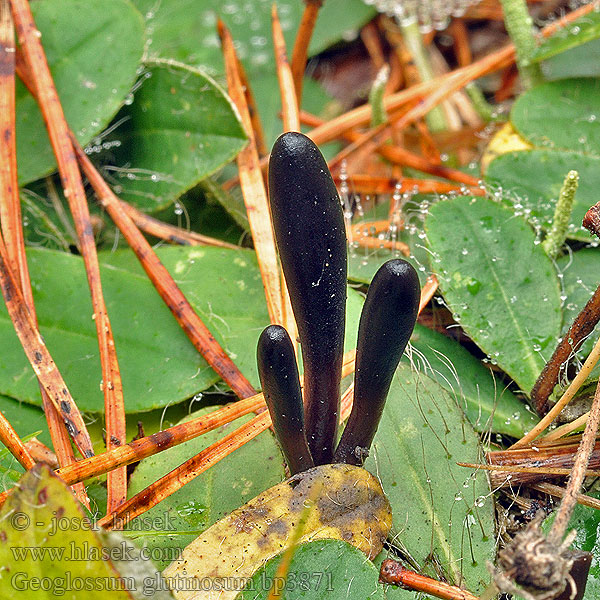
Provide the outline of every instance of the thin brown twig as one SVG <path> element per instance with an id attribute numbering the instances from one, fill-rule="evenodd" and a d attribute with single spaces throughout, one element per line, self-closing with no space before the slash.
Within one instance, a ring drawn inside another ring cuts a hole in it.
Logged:
<path id="1" fill-rule="evenodd" d="M 568 387 L 559 399 L 537 424 L 525 435 L 511 446 L 511 449 L 521 448 L 529 444 L 547 428 L 557 417 L 566 405 L 573 399 L 575 395 L 592 371 L 600 356 L 600 338 L 599 338 L 577 374 Z"/>
<path id="2" fill-rule="evenodd" d="M 282 294 L 279 276 L 279 268 L 273 232 L 269 215 L 267 196 L 260 168 L 260 163 L 254 139 L 249 113 L 237 69 L 238 62 L 231 35 L 223 22 L 218 21 L 218 30 L 223 48 L 229 95 L 240 113 L 243 125 L 249 140 L 248 145 L 237 155 L 237 161 L 242 190 L 250 227 L 263 282 L 271 323 L 282 323 Z"/>
<path id="3" fill-rule="evenodd" d="M 565 492 L 565 488 L 548 482 L 541 482 L 539 483 L 529 484 L 528 487 L 559 498 L 564 497 Z M 588 506 L 597 510 L 600 510 L 600 501 L 596 498 L 583 494 L 579 494 L 577 500 L 578 504 L 585 506 Z"/>
<path id="4" fill-rule="evenodd" d="M 381 145 L 375 149 L 381 156 L 394 163 L 406 166 L 440 177 L 468 185 L 473 187 L 478 186 L 479 180 L 471 175 L 458 170 L 438 165 L 423 157 L 417 155 L 405 149 L 398 146 Z M 302 123 L 315 127 L 326 122 L 321 119 L 305 111 L 301 111 L 300 115 Z M 341 136 L 351 142 L 358 141 L 361 135 L 360 132 L 353 130 L 347 130 Z"/>
<path id="5" fill-rule="evenodd" d="M 298 110 L 298 102 L 291 69 L 288 60 L 284 37 L 277 11 L 277 6 L 274 2 L 272 5 L 272 32 L 276 66 L 282 105 L 282 115 L 284 127 L 284 131 L 300 131 L 300 124 Z"/>
<path id="6" fill-rule="evenodd" d="M 543 415 L 548 411 L 548 400 L 557 383 L 561 369 L 573 354 L 575 350 L 579 348 L 583 340 L 588 337 L 600 320 L 600 285 L 573 322 L 567 333 L 564 335 L 533 386 L 531 393 L 532 402 L 538 414 Z"/>
<path id="7" fill-rule="evenodd" d="M 463 122 L 467 125 L 473 127 L 482 127 L 482 120 L 480 114 L 475 110 L 469 97 L 464 90 L 459 90 L 452 94 L 452 96 L 445 102 L 444 106 L 452 106 L 459 117 L 459 123 L 455 130 L 460 130 L 463 126 Z M 435 71 L 438 75 L 448 73 L 451 69 L 442 53 L 437 47 L 433 46 L 429 50 L 432 66 Z M 459 66 L 470 65 L 470 61 L 464 64 Z"/>
<path id="8" fill-rule="evenodd" d="M 218 247 L 232 249 L 239 249 L 240 247 L 236 245 L 192 231 L 188 231 L 181 228 L 161 221 L 144 213 L 125 201 L 121 200 L 121 206 L 129 216 L 138 228 L 142 230 L 148 234 L 173 243 L 185 246 L 195 246 L 197 245 Z"/>
<path id="9" fill-rule="evenodd" d="M 448 32 L 453 36 L 454 42 L 454 51 L 457 62 L 460 67 L 463 67 L 471 64 L 473 59 L 468 36 L 468 31 L 464 19 L 459 18 L 455 18 L 450 25 Z"/>
<path id="10" fill-rule="evenodd" d="M 7 255 L 4 243 L 0 235 L 0 284 L 6 305 L 7 310 L 26 355 L 34 371 L 60 415 L 76 446 L 85 458 L 93 455 L 92 443 L 81 415 L 36 326 L 27 308 L 22 294 L 8 265 Z"/>
<path id="11" fill-rule="evenodd" d="M 540 437 L 539 440 L 545 442 L 553 442 L 583 427 L 587 422 L 589 415 L 589 411 L 579 417 L 554 429 L 548 433 Z"/>
<path id="12" fill-rule="evenodd" d="M 56 158 L 65 196 L 68 202 L 76 228 L 82 253 L 91 294 L 102 367 L 102 383 L 105 405 L 105 421 L 107 433 L 107 447 L 111 448 L 125 443 L 126 430 L 124 401 L 121 378 L 110 320 L 105 305 L 101 284 L 99 267 L 92 227 L 84 189 L 69 135 L 69 130 L 29 5 L 26 0 L 11 0 L 12 11 L 25 63 L 29 69 L 39 105 Z M 127 486 L 126 469 L 110 472 L 107 483 L 108 495 L 108 511 L 112 510 L 125 500 Z"/>
<path id="13" fill-rule="evenodd" d="M 292 54 L 291 68 L 298 105 L 300 105 L 302 96 L 303 82 L 308 53 L 308 48 L 316 22 L 319 10 L 322 4 L 322 0 L 305 0 L 305 6 L 299 27 L 296 37 Z"/>
<path id="14" fill-rule="evenodd" d="M 27 271 L 27 264 L 23 254 L 19 250 L 24 244 L 17 176 L 15 130 L 15 45 L 13 24 L 8 0 L 1 0 L 0 5 L 0 129 L 2 133 L 2 142 L 0 149 L 0 221 L 7 252 L 8 262 L 18 284 L 22 287 L 22 273 Z"/>
<path id="15" fill-rule="evenodd" d="M 404 589 L 414 590 L 428 594 L 444 600 L 478 600 L 478 598 L 471 593 L 458 587 L 444 582 L 438 581 L 405 568 L 397 561 L 391 559 L 387 559 L 382 562 L 380 570 L 379 581 L 385 584 L 398 586 Z"/>
<path id="16" fill-rule="evenodd" d="M 562 28 L 583 16 L 598 9 L 595 2 L 591 2 L 565 15 L 559 19 L 549 24 L 542 29 L 540 33 L 543 37 L 548 37 L 555 34 L 558 30 Z"/>
<path id="17" fill-rule="evenodd" d="M 155 434 L 135 440 L 128 444 L 61 468 L 54 472 L 67 484 L 75 484 L 136 462 L 188 441 L 226 424 L 239 417 L 265 408 L 264 399 L 262 393 L 257 395 L 228 405 L 211 413 L 184 423 L 179 424 Z M 3 504 L 10 491 L 0 493 L 0 506 Z"/>
<path id="18" fill-rule="evenodd" d="M 206 433 L 229 423 L 238 418 L 253 412 L 257 412 L 265 407 L 263 394 L 257 394 L 251 397 L 229 404 L 210 413 L 176 425 L 146 437 L 135 440 L 125 445 L 90 458 L 79 461 L 75 464 L 68 467 L 57 469 L 56 474 L 68 484 L 89 479 L 93 477 L 100 476 L 115 468 L 133 463 L 196 438 Z"/>
<path id="19" fill-rule="evenodd" d="M 0 45 L 0 117 L 3 142 L 0 146 L 0 208 L 2 228 L 11 269 L 23 295 L 26 305 L 37 329 L 37 320 L 25 249 L 17 174 L 15 127 L 15 86 L 16 52 L 13 23 L 8 0 L 1 0 L 0 5 L 1 36 Z M 73 463 L 76 459 L 64 422 L 40 382 L 40 392 L 51 439 L 60 464 L 65 465 Z M 80 502 L 89 508 L 89 501 L 83 485 L 79 484 L 72 489 Z"/>
<path id="20" fill-rule="evenodd" d="M 37 439 L 37 437 L 34 437 L 27 440 L 24 445 L 35 462 L 41 462 L 47 465 L 52 469 L 57 469 L 60 465 L 56 453 L 54 452 L 44 444 Z"/>
<path id="21" fill-rule="evenodd" d="M 31 469 L 35 464 L 34 460 L 18 435 L 4 414 L 0 410 L 0 440 L 23 467 L 27 470 Z"/>
<path id="22" fill-rule="evenodd" d="M 363 133 L 359 133 L 351 143 L 345 147 L 332 158 L 328 162 L 328 167 L 332 172 L 338 169 L 342 163 L 346 161 L 354 153 L 361 150 L 363 155 L 371 154 L 377 151 L 380 146 L 390 137 L 392 124 L 396 123 L 391 117 L 387 121 L 370 129 Z"/>
<path id="23" fill-rule="evenodd" d="M 569 439 L 552 444 L 548 444 L 513 450 L 492 451 L 486 454 L 486 462 L 491 466 L 490 479 L 492 488 L 508 484 L 513 485 L 539 481 L 540 477 L 534 473 L 516 472 L 508 479 L 494 470 L 507 466 L 513 467 L 538 469 L 542 468 L 557 469 L 566 469 L 568 474 L 573 467 L 575 455 L 578 447 L 578 441 Z M 595 444 L 588 467 L 591 470 L 600 470 L 600 443 Z"/>
<path id="24" fill-rule="evenodd" d="M 399 251 L 407 257 L 411 255 L 410 248 L 406 243 L 388 239 L 381 239 L 377 236 L 382 232 L 388 231 L 390 226 L 389 221 L 373 221 L 369 222 L 361 222 L 351 225 L 348 230 L 350 239 L 353 243 L 365 248 L 383 249 L 384 248 L 395 251 Z"/>
<path id="25" fill-rule="evenodd" d="M 129 217 L 117 198 L 74 139 L 74 151 L 99 200 L 106 209 L 136 255 L 145 271 L 161 297 L 171 311 L 190 340 L 210 365 L 241 399 L 255 394 L 255 390 L 220 345 L 191 306 L 150 245 Z"/>
<path id="26" fill-rule="evenodd" d="M 121 529 L 126 523 L 145 512 L 174 493 L 187 483 L 211 467 L 220 460 L 267 429 L 271 423 L 268 412 L 263 412 L 193 457 L 150 485 L 113 511 L 98 521 L 98 525 L 108 529 Z"/>
<path id="27" fill-rule="evenodd" d="M 507 465 L 491 465 L 472 463 L 466 463 L 460 462 L 456 465 L 463 467 L 482 470 L 492 471 L 496 473 L 504 473 L 502 472 L 525 474 L 531 475 L 535 477 L 547 475 L 554 476 L 568 476 L 571 472 L 571 468 L 557 467 L 531 466 Z M 586 476 L 600 476 L 600 471 L 590 469 L 586 471 Z M 514 485 L 514 481 L 511 479 L 507 480 L 506 485 Z"/>
<path id="28" fill-rule="evenodd" d="M 588 465 L 595 447 L 596 438 L 600 421 L 600 383 L 599 381 L 590 410 L 590 414 L 578 448 L 572 470 L 560 505 L 548 536 L 548 540 L 558 545 L 562 542 L 571 518 L 572 513 L 577 501 L 583 481 L 588 472 Z"/>
<path id="29" fill-rule="evenodd" d="M 418 314 L 420 314 L 425 307 L 434 296 L 439 286 L 439 283 L 436 276 L 432 274 L 428 276 L 424 285 L 421 291 L 421 295 Z"/>
<path id="30" fill-rule="evenodd" d="M 241 61 L 236 56 L 237 64 L 237 69 L 239 77 L 243 90 L 247 106 L 255 142 L 257 152 L 260 156 L 264 156 L 268 154 L 268 149 L 266 145 L 265 137 L 259 113 L 251 86 L 244 67 Z"/>
<path id="31" fill-rule="evenodd" d="M 372 63 L 377 73 L 386 65 L 386 60 L 380 37 L 378 24 L 378 19 L 377 19 L 365 25 L 360 32 L 360 37 Z"/>

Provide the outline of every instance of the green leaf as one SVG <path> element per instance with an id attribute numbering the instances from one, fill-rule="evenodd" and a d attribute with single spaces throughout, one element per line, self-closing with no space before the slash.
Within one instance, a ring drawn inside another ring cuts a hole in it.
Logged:
<path id="1" fill-rule="evenodd" d="M 135 597 L 129 593 L 124 585 L 119 585 L 118 573 L 110 562 L 102 559 L 103 546 L 82 509 L 62 481 L 50 473 L 48 467 L 38 465 L 21 479 L 19 487 L 10 494 L 0 512 L 0 563 L 4 568 L 0 570 L 0 597 L 7 598 L 17 596 L 26 597 L 31 600 L 49 600 L 62 596 L 76 598 L 79 584 L 89 582 L 89 587 L 84 587 L 86 598 L 90 600 L 129 600 Z"/>
<path id="2" fill-rule="evenodd" d="M 370 560 L 366 560 L 362 552 L 345 542 L 338 540 L 319 540 L 299 545 L 295 551 L 285 580 L 277 576 L 277 571 L 282 555 L 273 558 L 257 571 L 236 600 L 252 600 L 267 599 L 272 586 L 279 590 L 286 600 L 292 600 L 309 597 L 313 600 L 347 600 L 353 598 L 368 600 L 384 600 L 385 596 L 383 588 L 378 582 L 379 571 Z"/>
<path id="3" fill-rule="evenodd" d="M 104 128 L 120 107 L 136 77 L 136 70 L 144 50 L 144 30 L 142 16 L 127 0 L 39 0 L 31 4 L 37 26 L 42 34 L 42 41 L 67 120 L 81 143 L 85 144 Z M 24 86 L 17 81 L 16 94 L 16 130 L 19 179 L 21 184 L 37 179 L 53 171 L 56 165 L 42 118 L 36 103 Z"/>
<path id="4" fill-rule="evenodd" d="M 562 274 L 563 293 L 565 300 L 563 308 L 564 317 L 563 321 L 562 334 L 566 333 L 579 313 L 594 293 L 600 281 L 600 257 L 597 248 L 584 248 L 576 252 L 561 257 L 557 261 L 557 266 Z M 598 325 L 582 345 L 578 353 L 582 358 L 588 355 L 596 341 L 600 332 L 600 328 Z"/>
<path id="5" fill-rule="evenodd" d="M 131 251 L 120 251 L 115 253 L 100 253 L 102 281 L 122 374 L 126 412 L 140 412 L 182 401 L 205 389 L 217 381 L 218 377 L 194 348 L 154 289 Z M 256 343 L 261 329 L 269 324 L 262 283 L 253 251 L 212 248 L 171 247 L 158 249 L 157 253 L 199 315 L 241 370 L 255 386 L 259 385 L 256 363 Z M 42 334 L 80 409 L 84 411 L 103 412 L 103 398 L 100 388 L 101 374 L 95 328 L 83 264 L 79 257 L 48 250 L 31 250 L 28 255 L 35 300 Z M 3 341 L 3 351 L 0 355 L 0 393 L 36 404 L 41 403 L 37 381 L 17 339 L 3 305 L 0 309 L 0 336 Z M 363 298 L 349 289 L 346 349 L 355 347 L 357 326 Z"/>
<path id="6" fill-rule="evenodd" d="M 515 102 L 511 110 L 510 120 L 514 127 L 522 137 L 535 146 L 574 151 L 586 155 L 600 156 L 600 130 L 596 121 L 600 118 L 600 80 L 596 79 L 580 78 L 548 82 L 540 85 L 521 95 Z"/>
<path id="7" fill-rule="evenodd" d="M 539 419 L 508 389 L 503 387 L 502 382 L 495 379 L 492 371 L 484 367 L 481 362 L 456 341 L 440 333 L 431 330 L 417 323 L 411 341 L 413 352 L 403 357 L 404 362 L 409 362 L 420 371 L 434 379 L 442 387 L 450 393 L 477 431 L 483 432 L 490 431 L 520 438 L 536 424 Z"/>
<path id="8" fill-rule="evenodd" d="M 166 61 L 148 63 L 141 79 L 141 87 L 136 91 L 133 103 L 124 107 L 117 117 L 117 121 L 122 123 L 106 139 L 107 144 L 118 142 L 110 151 L 111 172 L 116 192 L 124 199 L 147 211 L 156 210 L 169 204 L 184 192 L 231 160 L 246 143 L 246 137 L 232 105 L 221 88 L 205 74 L 196 69 Z"/>
<path id="9" fill-rule="evenodd" d="M 570 169 L 578 170 L 580 177 L 580 183 L 570 221 L 568 237 L 588 242 L 590 235 L 581 225 L 582 218 L 588 208 L 597 201 L 597 192 L 599 181 L 598 170 L 600 158 L 600 133 L 596 121 L 600 116 L 600 79 L 586 79 L 580 78 L 549 82 L 536 87 L 519 97 L 511 109 L 511 123 L 521 137 L 534 146 L 531 150 L 503 154 L 490 163 L 486 176 L 488 183 L 501 186 L 508 200 L 514 204 L 518 212 L 523 212 L 544 228 L 549 229 L 562 182 Z"/>
<path id="10" fill-rule="evenodd" d="M 539 62 L 571 49 L 581 46 L 593 40 L 600 38 L 600 13 L 596 12 L 591 12 L 564 27 L 558 29 L 555 34 L 550 37 L 545 39 L 535 51 L 532 57 L 532 62 Z"/>
<path id="11" fill-rule="evenodd" d="M 575 77 L 600 77 L 600 39 L 595 39 L 583 45 L 575 47 L 562 53 L 556 55 L 544 61 L 541 65 L 543 76 L 548 80 L 568 79 Z"/>
<path id="12" fill-rule="evenodd" d="M 577 170 L 580 176 L 578 189 L 575 198 L 569 224 L 568 233 L 569 238 L 588 242 L 591 238 L 588 231 L 580 225 L 586 212 L 597 200 L 597 191 L 600 184 L 600 157 L 585 155 L 570 151 L 557 151 L 545 149 L 533 149 L 502 154 L 491 162 L 486 174 L 486 181 L 503 188 L 503 201 L 513 206 L 515 212 L 526 216 L 536 225 L 546 230 L 550 229 L 558 196 L 566 174 L 573 169 Z"/>
<path id="13" fill-rule="evenodd" d="M 481 591 L 489 577 L 485 564 L 486 560 L 492 560 L 495 552 L 493 510 L 490 491 L 485 474 L 472 472 L 456 465 L 457 461 L 476 462 L 480 460 L 479 439 L 465 420 L 463 413 L 450 396 L 434 381 L 401 365 L 395 376 L 366 468 L 378 474 L 392 507 L 394 521 L 392 544 L 407 551 L 417 563 L 416 567 L 438 578 L 430 561 L 434 558 L 449 580 L 456 584 L 464 585 L 474 593 Z"/>
<path id="14" fill-rule="evenodd" d="M 457 321 L 484 352 L 514 379 L 524 392 L 529 393 L 547 358 L 553 350 L 560 332 L 561 314 L 558 280 L 552 264 L 540 246 L 535 244 L 535 235 L 525 222 L 505 207 L 486 198 L 459 197 L 433 205 L 426 221 L 426 230 L 430 247 L 434 257 L 432 261 L 444 296 Z"/>
<path id="15" fill-rule="evenodd" d="M 178 556 L 180 551 L 208 527 L 258 494 L 285 479 L 283 458 L 271 431 L 265 431 L 222 460 L 219 464 L 200 475 L 139 518 L 131 522 L 127 534 L 154 551 L 153 556 L 163 557 L 156 562 L 162 569 Z M 217 441 L 250 419 L 251 414 L 207 434 L 144 460 L 133 473 L 129 487 L 130 496 L 135 494 L 208 446 Z M 213 411 L 216 407 L 208 407 L 190 415 L 183 422 Z M 148 529 L 147 523 L 156 523 Z"/>

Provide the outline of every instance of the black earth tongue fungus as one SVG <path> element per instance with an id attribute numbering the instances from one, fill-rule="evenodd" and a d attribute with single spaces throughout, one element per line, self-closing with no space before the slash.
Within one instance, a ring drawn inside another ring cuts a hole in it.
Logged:
<path id="1" fill-rule="evenodd" d="M 304 367 L 304 396 L 307 439 L 315 465 L 331 463 L 339 411 L 341 370 L 343 355 L 347 272 L 346 241 L 342 209 L 336 187 L 323 157 L 313 142 L 301 133 L 289 132 L 280 136 L 273 146 L 269 167 L 270 206 L 275 236 L 297 326 Z"/>
<path id="2" fill-rule="evenodd" d="M 377 429 L 394 373 L 414 328 L 420 300 L 420 287 L 417 273 L 409 263 L 399 258 L 387 262 L 378 270 L 370 285 L 360 319 L 357 346 L 353 408 L 335 453 L 334 462 L 340 462 L 361 466 L 366 458 Z"/>
<path id="3" fill-rule="evenodd" d="M 257 362 L 263 392 L 277 438 L 279 442 L 292 475 L 312 468 L 314 464 L 308 446 L 304 430 L 304 410 L 296 360 L 291 340 L 285 328 L 277 325 L 271 325 L 264 330 L 259 339 L 257 349 Z"/>

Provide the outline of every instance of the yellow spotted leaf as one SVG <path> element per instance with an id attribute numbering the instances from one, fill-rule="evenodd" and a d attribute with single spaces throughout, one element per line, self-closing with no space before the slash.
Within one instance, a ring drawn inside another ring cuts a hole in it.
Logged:
<path id="1" fill-rule="evenodd" d="M 365 469 L 345 464 L 332 464 L 320 466 L 298 474 L 266 491 L 209 528 L 184 549 L 180 558 L 167 567 L 163 575 L 177 600 L 233 599 L 256 570 L 269 559 L 285 550 L 293 540 L 296 527 L 301 519 L 303 529 L 297 543 L 321 539 L 338 539 L 348 542 L 373 559 L 380 551 L 392 524 L 391 508 L 378 480 Z"/>

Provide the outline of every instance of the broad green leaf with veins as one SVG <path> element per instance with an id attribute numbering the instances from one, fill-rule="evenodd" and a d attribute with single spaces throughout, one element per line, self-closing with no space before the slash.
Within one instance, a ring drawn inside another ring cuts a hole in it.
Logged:
<path id="1" fill-rule="evenodd" d="M 557 275 L 551 262 L 539 244 L 535 244 L 535 235 L 526 222 L 507 208 L 486 198 L 459 197 L 440 202 L 432 207 L 426 221 L 426 229 L 429 246 L 433 254 L 432 265 L 438 278 L 445 300 L 465 331 L 489 357 L 513 378 L 525 393 L 529 393 L 556 344 L 562 321 L 560 294 Z"/>
<path id="2" fill-rule="evenodd" d="M 479 440 L 454 400 L 435 381 L 401 364 L 394 379 L 366 468 L 379 476 L 384 490 L 392 506 L 393 520 L 391 544 L 407 552 L 427 575 L 439 577 L 430 561 L 435 560 L 449 581 L 462 585 L 474 593 L 481 592 L 489 578 L 485 562 L 493 559 L 495 552 L 493 506 L 488 482 L 484 472 L 475 473 L 468 469 L 457 466 L 456 462 L 478 462 L 482 459 Z"/>
<path id="3" fill-rule="evenodd" d="M 504 387 L 501 381 L 495 379 L 492 371 L 484 366 L 481 362 L 459 343 L 440 333 L 431 330 L 417 323 L 411 341 L 413 353 L 406 352 L 402 359 L 405 363 L 409 362 L 420 371 L 436 380 L 443 388 L 450 393 L 477 431 L 501 433 L 520 438 L 536 424 L 539 419 L 510 390 Z"/>

